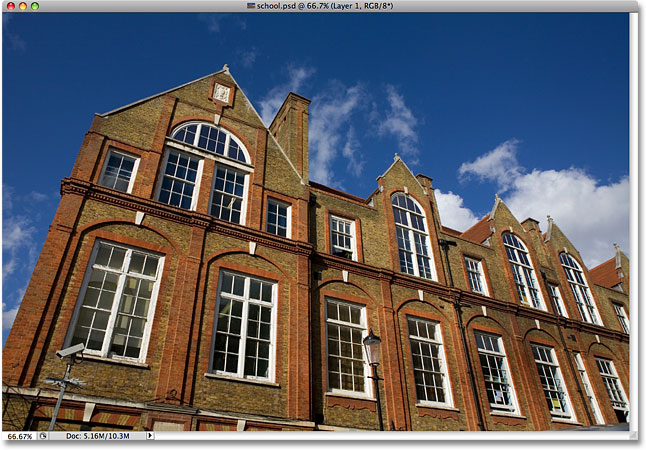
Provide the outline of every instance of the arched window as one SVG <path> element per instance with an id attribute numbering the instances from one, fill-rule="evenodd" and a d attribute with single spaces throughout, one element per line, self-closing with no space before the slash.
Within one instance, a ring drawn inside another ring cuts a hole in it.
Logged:
<path id="1" fill-rule="evenodd" d="M 244 163 L 249 163 L 242 146 L 240 142 L 229 133 L 213 125 L 202 123 L 191 123 L 183 125 L 172 134 L 172 138 L 207 151 L 230 158 L 237 160 Z"/>
<path id="2" fill-rule="evenodd" d="M 521 304 L 544 310 L 542 298 L 532 264 L 527 250 L 523 243 L 512 233 L 506 232 L 502 235 L 505 248 L 511 267 Z"/>
<path id="3" fill-rule="evenodd" d="M 562 266 L 564 270 L 570 287 L 576 302 L 579 311 L 583 320 L 590 323 L 600 325 L 601 321 L 597 313 L 594 301 L 583 273 L 579 265 L 569 254 L 562 252 L 559 256 Z"/>
<path id="4" fill-rule="evenodd" d="M 244 224 L 249 174 L 253 171 L 248 153 L 241 142 L 230 133 L 212 124 L 194 122 L 181 125 L 171 133 L 171 138 L 166 141 L 167 147 L 162 169 L 162 177 L 158 190 L 158 201 L 185 209 L 195 210 L 205 159 L 211 159 L 215 161 L 209 210 L 210 214 L 220 219 L 235 223 Z"/>
<path id="5" fill-rule="evenodd" d="M 417 203 L 406 194 L 395 194 L 392 198 L 392 202 L 401 272 L 429 279 L 435 279 L 432 261 L 433 261 L 424 213 Z"/>

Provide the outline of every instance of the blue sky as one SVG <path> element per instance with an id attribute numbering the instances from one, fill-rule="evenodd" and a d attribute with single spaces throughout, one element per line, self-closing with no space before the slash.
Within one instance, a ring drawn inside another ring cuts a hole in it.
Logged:
<path id="1" fill-rule="evenodd" d="M 68 176 L 94 112 L 105 112 L 220 70 L 225 63 L 261 115 L 269 122 L 290 90 L 310 99 L 310 176 L 314 180 L 366 198 L 376 187 L 376 178 L 386 170 L 397 152 L 414 172 L 432 176 L 443 224 L 463 231 L 491 210 L 497 192 L 520 220 L 533 216 L 545 231 L 548 213 L 580 250 L 589 268 L 614 256 L 613 241 L 628 252 L 629 187 L 628 108 L 628 14 L 150 14 L 75 14 L 3 13 L 3 153 L 3 343 L 58 205 L 60 180 Z"/>

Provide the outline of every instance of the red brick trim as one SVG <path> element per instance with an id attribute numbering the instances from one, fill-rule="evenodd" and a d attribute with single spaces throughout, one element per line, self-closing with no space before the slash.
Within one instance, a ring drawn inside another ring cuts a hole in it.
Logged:
<path id="1" fill-rule="evenodd" d="M 361 399 L 357 398 L 340 396 L 335 394 L 326 393 L 326 407 L 330 408 L 336 406 L 340 406 L 347 409 L 354 410 L 367 409 L 373 412 L 376 412 L 376 400 L 370 399 Z"/>
<path id="2" fill-rule="evenodd" d="M 205 271 L 208 270 L 208 266 L 216 260 L 226 255 L 242 253 L 251 256 L 249 252 L 249 247 L 245 248 L 237 248 L 220 250 L 206 257 L 201 261 L 204 263 L 203 276 Z M 258 246 L 254 255 L 254 257 L 258 257 L 266 261 L 278 269 L 289 282 L 293 281 L 290 275 L 283 269 L 281 265 L 268 256 L 259 253 L 260 246 Z M 247 266 L 239 266 L 243 268 Z M 255 269 L 249 268 L 251 270 Z"/>
<path id="3" fill-rule="evenodd" d="M 164 232 L 142 222 L 142 225 L 136 225 L 133 219 L 132 222 L 121 219 L 103 219 L 87 224 L 82 227 L 77 229 L 75 235 L 80 236 L 85 233 L 97 232 L 97 235 L 105 235 L 107 239 L 117 240 L 122 243 L 141 247 L 153 251 L 164 253 L 175 252 L 177 255 L 182 253 L 177 244 Z M 161 246 L 156 244 L 150 243 L 107 231 L 100 230 L 99 227 L 114 224 L 125 224 L 149 230 L 161 236 L 168 242 L 170 246 Z"/>
<path id="4" fill-rule="evenodd" d="M 233 270 L 242 274 L 254 276 L 277 282 L 277 296 L 275 305 L 277 322 L 275 326 L 276 333 L 280 332 L 279 321 L 288 320 L 285 316 L 282 316 L 281 311 L 288 311 L 292 283 L 280 267 L 276 266 L 283 275 L 283 279 L 275 273 L 227 261 L 221 261 L 222 257 L 241 252 L 235 251 L 224 251 L 219 253 L 218 259 L 212 260 L 205 264 L 200 278 L 206 281 L 203 308 L 202 333 L 200 354 L 197 362 L 198 372 L 205 373 L 209 371 L 211 346 L 213 341 L 219 280 L 221 269 Z M 286 356 L 281 346 L 274 342 L 275 348 L 275 365 L 274 370 L 276 383 L 281 384 L 288 382 L 283 377 L 282 362 Z M 281 336 L 276 335 L 277 341 Z M 262 258 L 270 262 L 267 258 Z"/>
<path id="5" fill-rule="evenodd" d="M 191 416 L 186 414 L 170 413 L 154 411 L 148 411 L 148 417 L 146 423 L 146 430 L 153 430 L 154 424 L 156 422 L 168 422 L 172 423 L 181 424 L 184 426 L 184 431 L 191 431 Z"/>
<path id="6" fill-rule="evenodd" d="M 322 295 L 328 295 L 338 299 L 368 305 L 370 304 L 364 298 L 356 296 L 335 291 L 328 288 L 323 289 L 324 286 L 337 282 L 341 284 L 345 284 L 353 286 L 361 290 L 372 303 L 375 307 L 380 307 L 380 303 L 367 291 L 361 286 L 349 280 L 346 284 L 342 278 L 328 278 L 330 279 L 323 280 L 315 290 L 319 290 Z"/>
<path id="7" fill-rule="evenodd" d="M 242 142 L 249 156 L 250 161 L 247 163 L 253 166 L 255 158 L 255 147 L 241 134 L 239 130 L 233 128 L 225 123 L 221 120 L 216 126 L 212 117 L 197 115 L 192 115 L 190 116 L 184 116 L 178 119 L 174 119 L 169 129 L 170 132 L 183 124 L 190 122 L 202 122 L 222 128 Z"/>
<path id="8" fill-rule="evenodd" d="M 346 214 L 347 212 L 334 209 L 325 208 L 324 211 L 325 252 L 331 255 L 332 254 L 331 239 L 330 214 L 353 222 L 355 226 L 355 243 L 357 254 L 357 262 L 364 263 L 363 256 L 363 252 L 361 222 L 360 218 L 358 216 Z"/>
<path id="9" fill-rule="evenodd" d="M 442 419 L 450 419 L 458 421 L 458 411 L 454 411 L 441 408 L 437 408 L 430 406 L 423 406 L 418 404 L 416 406 L 419 417 L 428 416 L 435 418 Z"/>
<path id="10" fill-rule="evenodd" d="M 226 106 L 232 106 L 233 101 L 236 87 L 235 85 L 229 82 L 221 80 L 220 78 L 213 77 L 210 86 L 208 99 L 214 103 L 216 107 L 220 109 Z M 216 83 L 229 88 L 229 98 L 227 102 L 224 102 L 220 100 L 213 98 L 214 89 Z"/>
<path id="11" fill-rule="evenodd" d="M 275 191 L 264 190 L 263 195 L 263 203 L 260 209 L 261 213 L 260 222 L 261 230 L 266 232 L 267 224 L 267 211 L 269 198 L 272 198 L 276 200 L 289 205 L 290 215 L 289 220 L 291 234 L 287 238 L 296 240 L 298 236 L 298 226 L 300 225 L 297 220 L 299 216 L 298 211 L 299 208 L 298 199 Z M 258 210 L 254 211 L 249 210 L 248 215 L 257 214 Z"/>
<path id="12" fill-rule="evenodd" d="M 527 419 L 523 417 L 515 417 L 498 415 L 494 413 L 490 413 L 491 421 L 495 424 L 501 424 L 509 426 L 525 426 L 527 422 Z"/>
<path id="13" fill-rule="evenodd" d="M 219 419 L 206 419 L 200 418 L 197 423 L 197 431 L 237 431 L 237 421 L 233 420 Z"/>
<path id="14" fill-rule="evenodd" d="M 408 396 L 413 396 L 417 402 L 414 377 L 414 371 L 412 363 L 412 355 L 407 323 L 407 317 L 410 316 L 438 322 L 440 326 L 440 331 L 445 359 L 446 375 L 448 377 L 451 390 L 451 398 L 453 406 L 456 406 L 458 401 L 457 392 L 462 390 L 461 376 L 456 376 L 451 374 L 451 367 L 448 363 L 450 356 L 446 351 L 447 343 L 456 344 L 453 340 L 454 336 L 451 329 L 451 321 L 440 311 L 434 312 L 422 311 L 410 308 L 402 307 L 397 313 L 401 339 L 406 341 L 406 345 L 402 345 L 403 349 L 403 353 L 402 358 L 405 358 L 408 363 L 400 362 L 409 369 L 405 372 L 406 384 L 406 388 Z M 436 414 L 452 413 L 451 417 L 452 419 L 454 414 L 457 421 L 457 412 L 434 407 L 430 406 L 426 407 L 416 404 L 420 417 L 423 415 L 419 411 L 425 411 L 430 415 L 434 417 L 441 417 Z M 433 304 L 427 302 L 423 302 L 418 299 L 416 300 L 428 306 L 436 308 Z M 440 413 L 433 413 L 433 411 L 443 411 Z M 455 371 L 457 375 L 457 367 Z"/>
<path id="15" fill-rule="evenodd" d="M 460 250 L 459 252 L 461 263 L 466 284 L 466 288 L 465 290 L 470 292 L 475 295 L 482 295 L 486 297 L 494 298 L 495 296 L 493 292 L 493 286 L 490 279 L 486 262 L 485 258 L 481 256 Z M 467 270 L 465 262 L 465 258 L 469 258 L 480 262 L 485 280 L 488 295 L 486 295 L 471 291 L 470 283 L 468 277 Z"/>

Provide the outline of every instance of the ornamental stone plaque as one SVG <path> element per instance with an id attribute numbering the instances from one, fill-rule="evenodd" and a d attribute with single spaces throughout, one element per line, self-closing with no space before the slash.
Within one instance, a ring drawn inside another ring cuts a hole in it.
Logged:
<path id="1" fill-rule="evenodd" d="M 229 102 L 230 88 L 226 86 L 216 83 L 214 87 L 214 91 L 213 96 L 214 99 L 222 102 L 227 103 Z"/>

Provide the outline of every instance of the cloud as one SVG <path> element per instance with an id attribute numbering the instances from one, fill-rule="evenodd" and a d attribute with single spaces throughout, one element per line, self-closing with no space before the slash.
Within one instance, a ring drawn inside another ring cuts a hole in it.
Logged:
<path id="1" fill-rule="evenodd" d="M 348 169 L 352 174 L 361 173 L 363 162 L 358 152 L 358 143 L 354 136 L 356 131 L 349 124 L 353 115 L 364 104 L 366 97 L 365 91 L 360 84 L 348 88 L 339 82 L 332 82 L 328 88 L 313 98 L 310 110 L 309 132 L 310 154 L 310 178 L 323 184 L 341 187 L 335 176 L 339 169 L 332 169 L 332 164 L 336 157 L 340 154 L 347 158 Z"/>
<path id="2" fill-rule="evenodd" d="M 438 209 L 440 216 L 442 225 L 452 228 L 459 231 L 465 231 L 477 222 L 478 218 L 470 209 L 464 206 L 464 200 L 459 195 L 452 192 L 444 193 L 438 189 L 434 190 Z"/>
<path id="3" fill-rule="evenodd" d="M 265 124 L 269 126 L 289 92 L 298 92 L 305 81 L 311 77 L 317 71 L 313 68 L 309 67 L 298 67 L 290 66 L 288 69 L 288 81 L 273 87 L 263 99 L 259 101 L 260 109 L 260 114 Z"/>
<path id="4" fill-rule="evenodd" d="M 365 162 L 359 149 L 360 145 L 355 136 L 355 130 L 353 126 L 350 126 L 346 135 L 346 142 L 342 152 L 343 156 L 347 159 L 348 165 L 347 169 L 353 176 L 357 177 L 361 176 Z"/>
<path id="5" fill-rule="evenodd" d="M 47 216 L 51 208 L 55 208 L 50 200 L 55 194 L 45 194 L 35 191 L 25 194 L 17 194 L 12 186 L 2 185 L 3 193 L 2 210 L 3 214 L 2 229 L 2 249 L 3 259 L 2 275 L 3 287 L 3 326 L 6 332 L 12 324 L 37 260 L 40 246 L 44 237 L 38 230 L 46 229 L 46 224 L 42 222 L 43 216 Z"/>
<path id="6" fill-rule="evenodd" d="M 198 19 L 203 22 L 207 24 L 208 31 L 212 33 L 217 33 L 221 31 L 223 23 L 233 23 L 240 27 L 242 30 L 246 30 L 246 21 L 240 17 L 236 15 L 227 14 L 211 13 L 198 13 Z"/>
<path id="7" fill-rule="evenodd" d="M 465 181 L 469 179 L 471 175 L 482 181 L 492 181 L 497 183 L 502 193 L 510 188 L 514 181 L 520 174 L 523 169 L 518 163 L 516 156 L 517 146 L 521 142 L 513 138 L 504 142 L 491 151 L 479 157 L 474 162 L 463 163 L 460 167 L 458 171 L 461 181 Z"/>
<path id="8" fill-rule="evenodd" d="M 21 51 L 25 51 L 27 47 L 26 41 L 20 36 L 12 31 L 9 25 L 12 18 L 13 14 L 6 13 L 2 15 L 3 32 L 4 38 L 8 40 L 10 45 L 9 48 L 12 50 Z"/>
<path id="9" fill-rule="evenodd" d="M 243 67 L 248 69 L 251 68 L 255 61 L 257 56 L 257 50 L 254 48 L 250 48 L 252 49 L 245 50 L 241 52 L 240 57 L 240 63 L 241 63 Z"/>
<path id="10" fill-rule="evenodd" d="M 398 147 L 402 155 L 407 158 L 409 163 L 414 165 L 419 163 L 418 133 L 415 129 L 418 124 L 418 120 L 412 112 L 406 105 L 403 96 L 399 94 L 394 86 L 390 85 L 386 85 L 386 95 L 389 107 L 389 110 L 381 118 L 373 111 L 373 120 L 378 120 L 378 132 L 380 136 L 391 135 L 397 139 L 398 143 Z"/>
<path id="11" fill-rule="evenodd" d="M 566 235 L 581 254 L 589 269 L 611 258 L 614 254 L 613 243 L 618 243 L 627 254 L 629 250 L 629 231 L 630 193 L 628 176 L 614 183 L 603 185 L 581 169 L 570 168 L 565 170 L 535 170 L 520 177 L 514 184 L 513 188 L 504 199 L 506 203 L 519 220 L 531 217 L 542 221 L 541 225 L 543 232 L 547 229 L 546 218 L 548 214 L 554 219 L 555 223 Z"/>
<path id="12" fill-rule="evenodd" d="M 627 176 L 615 182 L 603 184 L 582 169 L 574 167 L 558 170 L 543 170 L 535 169 L 528 173 L 517 161 L 516 154 L 519 141 L 514 138 L 504 142 L 491 151 L 479 157 L 475 161 L 462 164 L 458 172 L 465 179 L 474 174 L 480 181 L 490 181 L 495 183 L 500 191 L 505 193 L 502 199 L 520 222 L 529 217 L 539 220 L 542 231 L 547 229 L 546 216 L 550 215 L 559 227 L 581 254 L 587 267 L 591 268 L 614 256 L 613 242 L 618 243 L 627 254 L 629 250 L 629 221 L 630 203 L 629 181 Z"/>
<path id="13" fill-rule="evenodd" d="M 11 309 L 7 310 L 7 305 L 3 302 L 2 307 L 3 305 L 2 312 L 2 326 L 4 331 L 8 331 L 11 327 L 15 319 L 17 312 L 19 308 L 19 305 Z"/>

